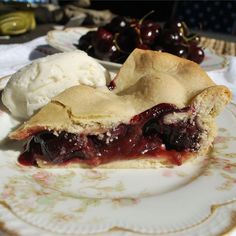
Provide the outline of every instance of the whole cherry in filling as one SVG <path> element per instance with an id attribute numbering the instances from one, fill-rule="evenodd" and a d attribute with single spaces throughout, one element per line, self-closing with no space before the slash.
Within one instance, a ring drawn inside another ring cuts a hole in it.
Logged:
<path id="1" fill-rule="evenodd" d="M 25 152 L 19 158 L 20 163 L 26 165 L 36 165 L 36 159 L 54 164 L 66 164 L 70 162 L 75 162 L 84 163 L 91 166 L 97 166 L 104 163 L 108 163 L 115 160 L 125 160 L 145 157 L 156 158 L 164 155 L 174 164 L 180 165 L 188 152 L 196 152 L 199 148 L 200 137 L 203 131 L 199 126 L 195 117 L 188 118 L 188 116 L 183 119 L 178 119 L 174 122 L 168 122 L 164 120 L 168 115 L 177 114 L 188 114 L 192 107 L 186 107 L 182 109 L 178 109 L 175 105 L 162 103 L 135 116 L 131 119 L 129 124 L 119 124 L 118 126 L 98 135 L 71 134 L 73 133 L 62 132 L 57 135 L 47 131 L 41 132 L 32 137 L 28 141 L 25 147 Z"/>

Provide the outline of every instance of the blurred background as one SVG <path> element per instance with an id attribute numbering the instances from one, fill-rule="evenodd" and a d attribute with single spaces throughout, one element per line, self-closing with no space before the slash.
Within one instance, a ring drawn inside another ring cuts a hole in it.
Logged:
<path id="1" fill-rule="evenodd" d="M 114 15 L 119 15 L 140 18 L 152 10 L 156 12 L 148 17 L 150 20 L 154 20 L 158 22 L 163 23 L 172 19 L 180 19 L 186 22 L 189 28 L 205 36 L 235 42 L 236 40 L 236 0 L 214 1 L 160 1 L 156 0 L 148 1 L 127 1 L 111 0 L 107 1 L 97 0 L 79 0 L 75 1 L 63 0 L 0 0 L 0 34 L 5 35 L 11 35 L 11 39 L 7 43 L 13 43 L 18 41 L 23 42 L 44 34 L 57 25 L 61 25 L 67 27 L 72 27 L 82 25 L 103 25 L 110 21 Z M 32 11 L 34 17 L 28 15 L 28 24 L 25 31 L 20 30 L 16 33 L 12 33 L 8 30 L 6 33 L 1 30 L 1 21 L 5 21 L 6 15 L 17 11 Z M 28 36 L 13 37 L 28 32 Z M 0 43 L 6 43 L 5 38 L 1 36 Z"/>
<path id="2" fill-rule="evenodd" d="M 157 13 L 150 17 L 158 21 L 163 22 L 167 21 L 171 18 L 177 18 L 181 19 L 186 22 L 189 27 L 193 29 L 223 33 L 227 34 L 236 35 L 236 0 L 232 1 L 165 1 L 97 1 L 91 1 L 91 7 L 98 9 L 104 9 L 108 7 L 113 13 L 124 15 L 128 15 L 139 18 L 149 11 L 153 9 Z"/>
<path id="3" fill-rule="evenodd" d="M 225 34 L 236 35 L 236 0 L 230 1 L 225 0 L 221 1 L 208 1 L 204 0 L 200 1 L 160 1 L 156 0 L 148 1 L 127 1 L 111 0 L 107 1 L 93 0 L 79 0 L 75 1 L 63 0 L 14 0 L 16 1 L 8 0 L 0 0 L 2 3 L 1 7 L 9 5 L 17 7 L 23 6 L 23 3 L 36 4 L 41 8 L 41 12 L 37 11 L 38 23 L 44 23 L 42 18 L 40 19 L 40 13 L 42 14 L 41 17 L 45 17 L 46 23 L 51 23 L 54 21 L 60 23 L 58 19 L 54 19 L 46 9 L 49 4 L 51 5 L 59 6 L 62 8 L 66 5 L 70 4 L 78 6 L 87 7 L 85 8 L 100 10 L 109 9 L 112 13 L 132 17 L 140 18 L 150 11 L 155 9 L 155 14 L 149 17 L 163 23 L 171 18 L 179 18 L 185 21 L 190 28 L 198 30 L 223 33 Z M 66 23 L 66 19 L 61 23 Z"/>

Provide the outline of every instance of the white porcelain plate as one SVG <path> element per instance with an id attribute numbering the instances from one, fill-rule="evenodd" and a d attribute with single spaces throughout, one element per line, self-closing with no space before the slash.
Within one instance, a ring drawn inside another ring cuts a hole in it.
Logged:
<path id="1" fill-rule="evenodd" d="M 236 207 L 236 105 L 230 104 L 218 119 L 219 132 L 209 156 L 198 158 L 194 161 L 175 168 L 162 168 L 154 170 L 140 170 L 130 169 L 126 170 L 76 169 L 41 169 L 34 167 L 25 167 L 18 164 L 17 159 L 23 147 L 23 143 L 14 142 L 7 139 L 7 135 L 18 123 L 4 111 L 0 110 L 0 200 L 0 220 L 9 230 L 14 230 L 21 235 L 75 235 L 99 233 L 103 235 L 131 235 L 154 234 L 177 235 L 218 235 L 228 229 L 236 226 L 236 219 L 235 215 Z"/>
<path id="2" fill-rule="evenodd" d="M 78 48 L 74 45 L 78 45 L 79 38 L 90 30 L 96 30 L 96 28 L 93 28 L 89 29 L 85 27 L 78 27 L 76 28 L 67 28 L 63 30 L 55 30 L 48 32 L 47 37 L 46 39 L 51 46 L 61 51 L 65 52 L 75 50 Z M 209 49 L 205 49 L 205 58 L 203 62 L 202 61 L 201 66 L 204 70 L 209 71 L 223 69 L 228 63 L 228 61 L 226 57 L 221 55 L 216 55 L 213 51 Z M 112 71 L 118 71 L 121 66 L 121 64 L 105 61 L 99 60 L 97 59 L 101 64 L 109 70 Z"/>

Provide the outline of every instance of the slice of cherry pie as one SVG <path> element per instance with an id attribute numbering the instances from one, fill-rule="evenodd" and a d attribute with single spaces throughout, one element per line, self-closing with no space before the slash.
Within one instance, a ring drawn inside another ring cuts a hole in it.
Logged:
<path id="1" fill-rule="evenodd" d="M 11 139 L 27 140 L 23 154 L 19 158 L 19 163 L 27 165 L 36 165 L 40 167 L 71 166 L 115 168 L 155 168 L 161 165 L 180 165 L 186 161 L 198 156 L 205 154 L 211 145 L 216 134 L 215 118 L 231 99 L 231 92 L 225 87 L 216 85 L 198 65 L 190 61 L 165 53 L 136 49 L 129 57 L 110 86 L 110 90 L 103 88 L 94 88 L 87 86 L 77 86 L 66 90 L 56 97 L 27 122 L 18 129 L 10 134 Z"/>

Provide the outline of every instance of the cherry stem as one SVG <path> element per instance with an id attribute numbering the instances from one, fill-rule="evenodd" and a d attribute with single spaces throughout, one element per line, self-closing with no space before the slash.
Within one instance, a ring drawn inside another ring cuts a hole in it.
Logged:
<path id="1" fill-rule="evenodd" d="M 123 53 L 128 54 L 128 53 L 121 49 L 118 44 L 117 42 L 117 38 L 119 34 L 120 33 L 115 33 L 113 41 L 116 47 L 119 51 Z"/>
<path id="2" fill-rule="evenodd" d="M 141 25 L 146 18 L 155 12 L 154 10 L 153 10 L 149 12 L 140 19 L 139 24 Z"/>
<path id="3" fill-rule="evenodd" d="M 188 28 L 185 22 L 183 21 L 181 22 L 185 29 L 188 30 Z"/>
<path id="4" fill-rule="evenodd" d="M 190 41 L 195 38 L 198 34 L 194 34 L 193 36 L 189 37 L 185 37 L 184 34 L 182 35 L 183 39 L 187 42 Z"/>

